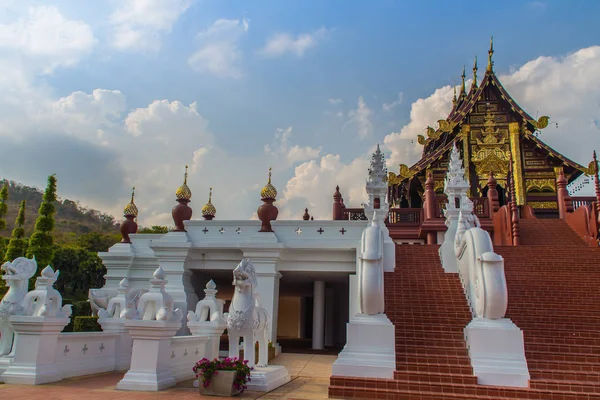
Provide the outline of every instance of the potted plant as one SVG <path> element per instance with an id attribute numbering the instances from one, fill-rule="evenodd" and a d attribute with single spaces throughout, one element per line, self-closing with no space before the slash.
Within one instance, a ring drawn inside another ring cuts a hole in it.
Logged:
<path id="1" fill-rule="evenodd" d="M 274 357 L 275 359 L 275 348 L 274 344 L 270 341 L 268 343 L 268 359 L 269 363 Z M 256 342 L 255 345 L 255 360 L 258 361 L 259 353 L 259 349 L 258 342 Z M 245 358 L 244 352 L 242 347 L 242 349 L 240 349 L 240 356 L 241 358 Z"/>
<path id="2" fill-rule="evenodd" d="M 193 370 L 199 380 L 199 390 L 201 395 L 207 395 L 229 397 L 237 395 L 241 393 L 247 388 L 246 384 L 250 379 L 251 368 L 248 365 L 247 359 L 243 361 L 237 358 L 226 358 L 222 360 L 216 358 L 211 361 L 206 358 L 197 362 Z"/>

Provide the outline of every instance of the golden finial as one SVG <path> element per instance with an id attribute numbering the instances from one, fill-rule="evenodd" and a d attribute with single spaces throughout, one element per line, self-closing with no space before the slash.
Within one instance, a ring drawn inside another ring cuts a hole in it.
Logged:
<path id="1" fill-rule="evenodd" d="M 202 208 L 202 213 L 203 217 L 214 217 L 216 213 L 216 209 L 212 203 L 212 186 L 209 191 L 209 197 L 208 201 Z"/>
<path id="2" fill-rule="evenodd" d="M 457 100 L 456 90 L 456 86 L 454 86 L 453 91 L 454 92 L 453 95 L 453 104 L 456 104 Z"/>
<path id="3" fill-rule="evenodd" d="M 493 47 L 493 36 L 491 36 L 490 41 L 490 48 L 488 52 L 488 61 L 487 70 L 488 72 L 492 72 L 493 68 L 493 63 L 492 56 L 494 52 Z"/>
<path id="4" fill-rule="evenodd" d="M 177 189 L 176 194 L 177 199 L 181 200 L 185 200 L 189 201 L 191 199 L 192 195 L 191 191 L 187 185 L 188 169 L 188 165 L 186 165 L 185 168 L 184 181 L 182 185 Z"/>
<path id="5" fill-rule="evenodd" d="M 135 187 L 133 187 L 131 196 L 131 200 L 129 204 L 124 208 L 123 214 L 125 217 L 130 216 L 137 217 L 138 215 L 138 210 L 134 202 L 134 199 Z"/>
<path id="6" fill-rule="evenodd" d="M 261 197 L 264 198 L 270 198 L 275 199 L 277 195 L 277 191 L 273 185 L 271 183 L 272 168 L 269 168 L 269 176 L 267 185 L 265 185 L 261 191 Z"/>
<path id="7" fill-rule="evenodd" d="M 478 69 L 477 60 L 477 56 L 475 56 L 474 64 L 473 69 L 473 80 L 472 87 L 475 88 L 477 87 L 477 73 Z"/>

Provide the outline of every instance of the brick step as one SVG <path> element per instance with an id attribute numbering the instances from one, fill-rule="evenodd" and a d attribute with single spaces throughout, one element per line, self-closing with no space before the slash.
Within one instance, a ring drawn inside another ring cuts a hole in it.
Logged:
<path id="1" fill-rule="evenodd" d="M 537 358 L 537 354 L 531 356 L 526 353 L 527 362 L 530 369 L 545 371 L 552 370 L 558 370 L 566 372 L 585 372 L 592 373 L 590 372 L 600 373 L 600 364 L 596 363 L 576 362 L 571 362 L 563 361 L 559 362 L 555 361 L 550 358 L 542 359 Z"/>
<path id="2" fill-rule="evenodd" d="M 430 365 L 461 366 L 470 366 L 470 359 L 467 354 L 463 355 L 430 354 L 403 354 L 396 351 L 396 360 L 400 363 L 426 363 Z"/>
<path id="3" fill-rule="evenodd" d="M 398 372 L 430 373 L 461 375 L 472 376 L 473 374 L 472 368 L 469 363 L 465 365 L 433 364 L 428 364 L 427 362 L 415 361 L 407 362 L 409 361 L 397 361 L 396 370 Z"/>
<path id="4" fill-rule="evenodd" d="M 445 356 L 452 357 L 456 356 L 463 357 L 468 357 L 468 352 L 466 347 L 464 343 L 462 347 L 436 346 L 404 346 L 397 343 L 396 346 L 396 355 L 425 356 Z"/>
<path id="5" fill-rule="evenodd" d="M 423 372 L 407 371 L 394 371 L 394 379 L 399 380 L 415 382 L 426 382 L 449 383 L 463 383 L 477 385 L 477 378 L 474 376 L 466 374 L 438 373 L 434 372 L 429 372 L 421 371 Z"/>
<path id="6" fill-rule="evenodd" d="M 596 312 L 600 310 L 600 307 L 594 304 L 581 304 L 577 305 L 571 304 L 547 304 L 543 302 L 533 302 L 529 300 L 522 300 L 510 298 L 510 302 L 515 304 L 517 308 L 512 308 L 512 305 L 507 311 L 507 313 L 513 310 L 523 310 L 528 312 L 526 313 L 534 313 L 537 308 L 542 312 L 549 314 L 551 314 L 553 310 L 559 310 L 565 313 L 579 313 Z"/>
<path id="7" fill-rule="evenodd" d="M 383 380 L 352 378 L 341 378 L 331 377 L 330 398 L 379 399 L 385 398 L 390 399 L 433 399 L 437 400 L 446 399 L 511 399 L 578 400 L 582 399 L 581 394 L 568 391 L 556 391 L 539 389 L 498 387 L 459 383 L 414 382 L 407 380 Z M 600 399 L 600 394 L 586 394 L 585 399 Z"/>
<path id="8" fill-rule="evenodd" d="M 527 332 L 524 333 L 525 342 L 529 344 L 556 345 L 580 346 L 600 347 L 600 338 L 594 339 L 574 337 L 569 336 L 567 337 L 543 336 L 539 336 L 531 335 Z"/>
<path id="9" fill-rule="evenodd" d="M 572 381 L 581 382 L 598 385 L 600 384 L 600 372 L 576 371 L 567 371 L 556 369 L 546 370 L 530 369 L 529 370 L 531 378 L 531 381 L 545 380 L 558 381 Z"/>
<path id="10" fill-rule="evenodd" d="M 406 331 L 404 330 L 400 330 L 400 325 L 396 325 L 396 340 L 400 339 L 413 340 L 422 340 L 434 341 L 438 340 L 442 341 L 455 340 L 464 340 L 464 334 L 462 330 L 458 330 L 446 332 L 417 331 L 413 330 Z"/>
<path id="11" fill-rule="evenodd" d="M 589 331 L 567 330 L 569 329 L 561 330 L 552 330 L 533 328 L 523 329 L 524 334 L 525 332 L 525 337 L 529 337 L 534 336 L 541 338 L 559 338 L 588 339 L 600 339 L 600 332 L 596 331 Z"/>
<path id="12" fill-rule="evenodd" d="M 442 314 L 430 314 L 432 315 L 414 316 L 396 316 L 402 323 L 409 324 L 420 321 L 424 324 L 435 323 L 452 325 L 457 326 L 466 326 L 470 322 L 472 318 L 466 318 L 447 317 Z"/>
<path id="13" fill-rule="evenodd" d="M 555 354 L 579 354 L 600 355 L 600 342 L 599 345 L 591 345 L 583 346 L 576 344 L 560 344 L 538 343 L 533 342 L 527 339 L 525 341 L 525 350 L 528 352 L 549 352 Z"/>
<path id="14" fill-rule="evenodd" d="M 551 321 L 547 322 L 532 322 L 526 319 L 511 318 L 519 327 L 523 330 L 533 329 L 540 330 L 558 331 L 579 332 L 597 332 L 598 330 L 596 326 L 592 324 L 587 324 L 571 323 L 567 324 L 559 322 L 555 322 Z"/>
<path id="15" fill-rule="evenodd" d="M 538 351 L 528 350 L 525 345 L 526 358 L 534 360 L 543 360 L 554 361 L 558 363 L 566 362 L 587 363 L 593 363 L 600 364 L 600 355 L 594 354 L 584 353 L 572 354 L 555 353 L 544 351 Z"/>
<path id="16" fill-rule="evenodd" d="M 585 382 L 575 381 L 565 381 L 543 380 L 530 380 L 530 388 L 532 389 L 556 391 L 583 393 L 595 393 L 600 397 L 600 383 Z"/>
<path id="17" fill-rule="evenodd" d="M 583 301 L 589 300 L 589 292 L 583 293 L 576 293 L 569 289 L 564 287 L 560 290 L 555 290 L 551 287 L 534 289 L 533 288 L 521 289 L 512 287 L 514 288 L 509 288 L 508 293 L 512 298 L 519 297 L 525 299 L 539 301 L 547 301 L 551 304 L 555 303 L 558 298 L 564 299 L 564 304 L 571 304 L 576 305 Z"/>
<path id="18" fill-rule="evenodd" d="M 572 316 L 575 312 L 585 314 L 588 310 L 584 308 L 574 309 L 567 309 L 560 307 L 555 308 L 551 308 L 545 304 L 541 308 L 540 304 L 534 305 L 533 304 L 529 305 L 523 304 L 511 305 L 509 304 L 507 311 L 507 313 L 513 313 L 516 315 L 522 315 L 526 316 L 533 315 L 543 315 L 549 318 L 559 317 L 566 316 Z M 600 305 L 594 307 L 590 304 L 587 304 L 588 308 L 596 308 L 600 311 Z"/>
<path id="19" fill-rule="evenodd" d="M 431 348 L 435 348 L 439 347 L 444 348 L 466 348 L 465 342 L 462 338 L 458 339 L 450 338 L 444 338 L 446 339 L 439 338 L 436 334 L 436 338 L 408 338 L 404 336 L 395 338 L 396 347 L 401 346 L 405 348 L 412 347 L 421 347 L 425 346 Z"/>
<path id="20" fill-rule="evenodd" d="M 511 318 L 522 320 L 526 320 L 530 323 L 546 323 L 551 318 L 552 323 L 558 324 L 562 324 L 566 323 L 571 324 L 575 323 L 581 325 L 596 326 L 600 329 L 600 316 L 588 315 L 554 315 L 550 316 L 537 314 L 519 313 L 511 312 Z"/>
<path id="21" fill-rule="evenodd" d="M 425 317 L 434 317 L 439 316 L 451 319 L 458 320 L 471 320 L 472 316 L 470 312 L 460 310 L 452 311 L 447 313 L 441 314 L 437 312 L 433 311 L 423 310 L 414 310 L 399 310 L 395 312 L 395 318 L 417 318 L 422 316 Z"/>

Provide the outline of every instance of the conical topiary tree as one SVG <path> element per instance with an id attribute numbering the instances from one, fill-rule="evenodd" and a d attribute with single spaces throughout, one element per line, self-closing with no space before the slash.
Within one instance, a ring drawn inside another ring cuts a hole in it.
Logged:
<path id="1" fill-rule="evenodd" d="M 24 228 L 25 216 L 25 207 L 26 203 L 24 199 L 23 201 L 21 201 L 14 229 L 13 230 L 11 238 L 7 247 L 6 253 L 4 257 L 4 261 L 12 261 L 17 258 L 25 255 L 25 245 L 24 236 L 25 232 Z"/>
<path id="2" fill-rule="evenodd" d="M 5 219 L 8 209 L 6 202 L 8 198 L 8 182 L 5 183 L 0 191 L 0 231 L 5 230 L 7 225 Z M 5 238 L 0 236 L 0 259 L 4 259 L 5 249 Z M 0 279 L 0 297 L 2 297 L 6 291 L 5 283 L 3 279 Z"/>
<path id="3" fill-rule="evenodd" d="M 5 230 L 7 225 L 5 220 L 6 219 L 4 219 L 6 215 L 8 210 L 8 205 L 7 207 L 6 201 L 8 198 L 8 182 L 5 182 L 5 183 L 0 191 L 0 231 Z"/>
<path id="4" fill-rule="evenodd" d="M 55 202 L 57 201 L 57 182 L 55 174 L 48 177 L 48 183 L 43 196 L 43 200 L 40 206 L 35 226 L 35 231 L 29 239 L 29 245 L 27 251 L 27 257 L 31 259 L 34 255 L 38 264 L 38 271 L 51 264 L 54 254 L 54 248 L 52 232 L 54 229 Z"/>

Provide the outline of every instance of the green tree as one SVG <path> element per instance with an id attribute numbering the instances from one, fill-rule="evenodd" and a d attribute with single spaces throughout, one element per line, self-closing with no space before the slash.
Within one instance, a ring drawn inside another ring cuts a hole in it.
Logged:
<path id="1" fill-rule="evenodd" d="M 164 226 L 153 226 L 150 228 L 143 228 L 138 230 L 138 233 L 146 233 L 155 234 L 168 233 L 169 229 L 168 227 Z"/>
<path id="2" fill-rule="evenodd" d="M 55 211 L 55 204 L 57 200 L 57 182 L 55 174 L 48 177 L 48 183 L 43 196 L 43 200 L 40 206 L 35 226 L 35 231 L 30 238 L 27 253 L 28 258 L 35 256 L 38 264 L 38 272 L 46 266 L 51 264 L 53 259 L 55 249 L 54 246 L 52 233 L 55 223 L 54 217 Z"/>
<path id="3" fill-rule="evenodd" d="M 120 234 L 104 234 L 96 232 L 93 232 L 84 234 L 78 236 L 77 240 L 77 244 L 84 249 L 94 253 L 101 252 L 106 252 L 110 247 L 119 242 L 121 238 Z"/>
<path id="4" fill-rule="evenodd" d="M 21 201 L 14 229 L 13 229 L 11 238 L 7 247 L 6 252 L 4 259 L 6 261 L 12 261 L 17 258 L 25 255 L 25 250 L 26 244 L 24 239 L 25 231 L 23 227 L 25 222 L 25 210 L 26 200 Z"/>

